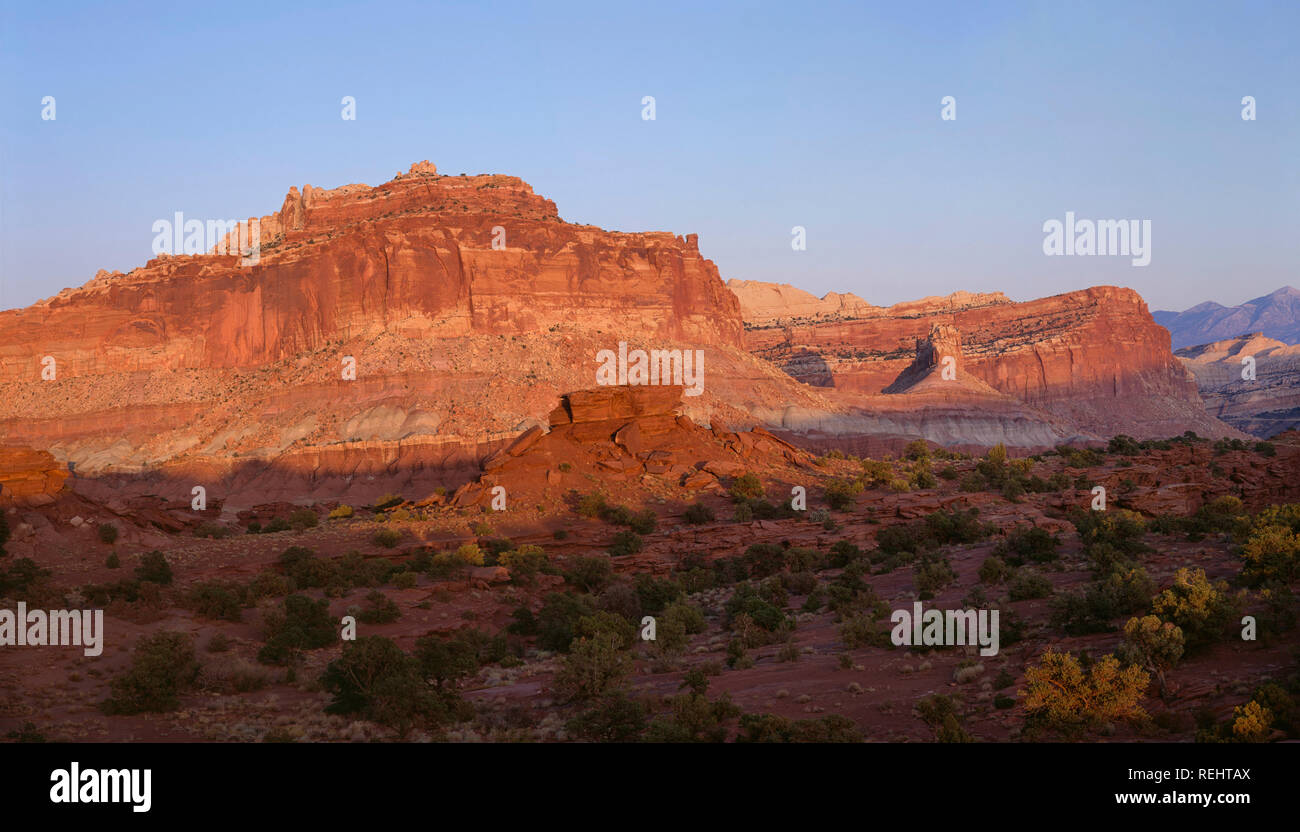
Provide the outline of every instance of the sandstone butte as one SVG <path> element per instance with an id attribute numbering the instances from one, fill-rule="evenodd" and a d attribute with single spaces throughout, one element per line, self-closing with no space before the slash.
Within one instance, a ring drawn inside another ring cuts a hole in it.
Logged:
<path id="1" fill-rule="evenodd" d="M 383 185 L 290 189 L 278 212 L 260 218 L 260 259 L 245 265 L 237 252 L 159 257 L 127 273 L 101 271 L 89 283 L 21 309 L 0 312 L 0 443 L 40 449 L 80 475 L 148 476 L 238 484 L 266 499 L 296 499 L 398 475 L 446 484 L 465 483 L 487 458 L 533 426 L 546 426 L 560 396 L 594 386 L 595 354 L 626 340 L 631 347 L 705 350 L 704 395 L 682 404 L 682 418 L 726 430 L 761 425 L 796 443 L 859 448 L 921 436 L 948 445 L 1038 447 L 1123 433 L 1149 438 L 1192 430 L 1211 436 L 1239 434 L 1205 413 L 1193 379 L 1171 354 L 1168 333 L 1153 322 L 1141 297 L 1127 289 L 1099 287 L 1026 303 L 966 292 L 881 309 L 849 294 L 818 299 L 790 287 L 723 280 L 692 234 L 614 232 L 562 221 L 554 205 L 518 178 L 498 175 L 446 176 L 424 161 Z M 944 351 L 958 351 L 955 384 L 938 374 Z M 55 379 L 41 378 L 45 357 L 54 359 Z M 100 488 L 123 488 L 125 480 L 99 479 Z M 347 361 L 355 360 L 355 381 L 342 376 Z"/>
<path id="2" fill-rule="evenodd" d="M 1256 332 L 1207 344 L 1180 349 L 1174 354 L 1195 377 L 1208 410 L 1218 418 L 1245 432 L 1261 438 L 1270 438 L 1285 431 L 1300 428 L 1300 345 L 1289 345 Z M 1254 379 L 1243 376 L 1249 362 L 1243 363 L 1248 358 L 1254 361 Z"/>

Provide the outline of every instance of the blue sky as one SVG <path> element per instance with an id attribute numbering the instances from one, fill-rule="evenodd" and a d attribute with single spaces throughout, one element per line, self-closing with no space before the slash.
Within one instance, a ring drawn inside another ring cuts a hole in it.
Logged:
<path id="1" fill-rule="evenodd" d="M 0 36 L 0 308 L 20 306 L 89 280 L 98 268 L 128 270 L 149 260 L 153 222 L 179 211 L 196 218 L 248 217 L 277 210 L 289 185 L 378 184 L 426 157 L 446 173 L 498 172 L 520 176 L 557 203 L 562 218 L 612 229 L 694 233 L 724 277 L 789 282 L 816 293 L 850 290 L 879 305 L 959 290 L 1004 292 L 1020 300 L 1104 283 L 1132 286 L 1155 308 L 1181 309 L 1209 299 L 1232 305 L 1300 280 L 1300 4 L 1294 3 L 630 3 L 381 3 L 66 4 L 3 3 Z M 1086 218 L 1152 220 L 1152 264 L 1137 269 L 1124 257 L 1046 257 L 1042 224 L 1067 212 Z M 942 121 L 940 99 L 957 98 L 957 121 Z M 807 251 L 792 251 L 790 229 L 807 228 Z M 1257 121 L 1239 117 L 1245 94 L 1257 99 Z M 356 121 L 339 117 L 345 94 L 357 99 Z M 41 120 L 42 97 L 55 96 L 57 120 Z M 656 121 L 640 118 L 644 95 L 656 97 Z"/>

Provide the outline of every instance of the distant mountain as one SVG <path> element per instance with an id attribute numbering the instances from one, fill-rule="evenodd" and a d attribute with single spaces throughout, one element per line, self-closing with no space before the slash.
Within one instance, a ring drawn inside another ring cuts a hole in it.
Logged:
<path id="1" fill-rule="evenodd" d="M 1171 331 L 1174 349 L 1230 339 L 1249 333 L 1261 333 L 1266 337 L 1290 344 L 1300 343 L 1300 290 L 1287 286 L 1272 293 L 1233 307 L 1226 307 L 1214 302 L 1205 302 L 1182 312 L 1154 311 L 1152 315 L 1157 323 Z"/>

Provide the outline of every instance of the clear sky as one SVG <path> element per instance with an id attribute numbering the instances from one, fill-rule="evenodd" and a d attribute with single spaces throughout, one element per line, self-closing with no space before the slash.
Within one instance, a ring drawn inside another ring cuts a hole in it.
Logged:
<path id="1" fill-rule="evenodd" d="M 879 305 L 956 290 L 1001 291 L 1023 300 L 1100 283 L 1132 286 L 1155 308 L 1183 309 L 1207 299 L 1233 305 L 1300 279 L 1300 2 L 1039 3 L 493 3 L 130 3 L 4 2 L 0 22 L 0 308 L 18 307 L 89 280 L 98 268 L 128 270 L 149 260 L 153 222 L 179 212 L 202 219 L 247 217 L 277 210 L 289 185 L 379 184 L 426 157 L 444 172 L 517 174 L 557 203 L 562 218 L 612 229 L 699 233 L 702 251 L 726 277 L 788 282 L 814 292 L 851 291 Z M 1152 263 L 1140 269 L 1122 257 L 1046 257 L 1042 224 L 1068 211 L 1081 218 L 1151 220 Z M 807 251 L 791 250 L 791 227 L 807 228 Z M 1243 122 L 1241 98 L 1256 98 L 1257 120 Z M 342 97 L 356 97 L 356 121 L 341 119 Z M 957 120 L 940 119 L 942 97 L 957 101 Z M 656 97 L 656 120 L 643 121 L 641 98 Z M 55 120 L 41 120 L 43 97 L 55 96 Z"/>

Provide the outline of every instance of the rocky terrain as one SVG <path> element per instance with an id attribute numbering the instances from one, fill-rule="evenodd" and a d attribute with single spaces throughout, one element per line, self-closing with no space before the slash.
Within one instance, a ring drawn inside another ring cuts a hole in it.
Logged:
<path id="1" fill-rule="evenodd" d="M 1002 443 L 1025 452 L 1069 440 L 1100 441 L 1116 433 L 1152 438 L 1192 430 L 1207 436 L 1236 435 L 1202 410 L 1190 378 L 1169 353 L 1167 338 L 1132 291 L 1103 287 L 1023 304 L 964 292 L 879 309 L 850 294 L 818 299 L 790 287 L 741 281 L 725 284 L 692 235 L 614 232 L 562 221 L 554 204 L 513 176 L 445 176 L 423 161 L 383 185 L 291 188 L 278 212 L 261 217 L 256 263 L 224 245 L 207 254 L 163 255 L 125 274 L 101 272 L 88 283 L 22 309 L 0 312 L 0 432 L 6 444 L 46 450 L 76 474 L 139 495 L 199 484 L 240 492 L 232 506 L 270 499 L 341 496 L 382 473 L 400 484 L 456 487 L 482 458 L 531 425 L 544 424 L 557 395 L 592 385 L 602 349 L 699 350 L 703 356 L 702 395 L 687 398 L 683 413 L 700 424 L 739 429 L 762 425 L 811 448 L 900 448 L 914 437 L 971 449 Z M 918 357 L 938 349 L 929 339 L 937 326 L 962 350 L 953 385 L 942 375 L 919 388 L 899 381 Z"/>
<path id="2" fill-rule="evenodd" d="M 852 433 L 846 424 L 859 419 L 859 433 L 882 433 L 871 421 L 898 417 L 901 431 L 946 444 L 961 443 L 963 431 L 971 444 L 1043 447 L 1065 439 L 1099 438 L 1124 433 L 1145 438 L 1165 436 L 1189 429 L 1211 436 L 1238 434 L 1204 413 L 1193 377 L 1171 355 L 1168 332 L 1154 323 L 1143 300 L 1132 290 L 1103 286 L 1024 303 L 1012 303 L 1002 296 L 962 293 L 884 308 L 856 309 L 838 316 L 774 318 L 771 299 L 790 292 L 762 291 L 750 282 L 738 292 L 746 319 L 745 348 L 809 385 L 826 388 L 830 398 L 852 408 L 855 417 L 832 416 L 838 433 Z M 910 381 L 919 358 L 936 365 L 946 354 L 953 359 L 956 384 L 944 385 L 940 375 L 918 390 Z M 921 391 L 944 396 L 946 401 L 915 408 L 910 400 Z M 817 425 L 818 413 L 786 417 L 787 426 Z M 803 300 L 792 307 L 803 312 L 811 307 Z M 916 414 L 907 425 L 907 412 Z"/>
<path id="3" fill-rule="evenodd" d="M 444 176 L 422 161 L 384 185 L 291 189 L 278 212 L 261 217 L 257 262 L 229 252 L 164 256 L 0 317 L 0 740 L 778 741 L 1300 738 L 1293 588 L 1300 575 L 1300 437 L 1290 430 L 1258 443 L 1246 434 L 1293 402 L 1241 395 L 1226 373 L 1246 350 L 1258 357 L 1262 389 L 1283 388 L 1292 348 L 1253 338 L 1178 356 L 1136 292 L 1103 286 L 1024 303 L 962 292 L 881 308 L 851 294 L 816 297 L 788 286 L 723 280 L 692 235 L 614 232 L 562 221 L 554 205 L 513 176 Z M 1000 649 L 893 643 L 890 613 L 918 604 L 1000 613 Z M 26 608 L 104 610 L 104 651 L 14 645 L 6 611 Z M 690 350 L 703 377 L 650 384 L 600 382 L 601 355 Z M 1052 699 L 1065 683 L 1101 686 L 1068 707 Z M 1241 636 L 1242 614 L 1257 617 L 1259 635 Z"/>
<path id="4" fill-rule="evenodd" d="M 62 740 L 843 741 L 1100 739 L 1174 742 L 1234 735 L 1259 740 L 1298 737 L 1294 696 L 1300 695 L 1294 636 L 1295 551 L 1268 566 L 1283 582 L 1264 585 L 1243 553 L 1275 522 L 1300 524 L 1300 513 L 1268 515 L 1268 506 L 1300 500 L 1300 440 L 1290 432 L 1265 449 L 1187 437 L 1143 444 L 1124 438 L 1099 451 L 1069 449 L 1014 461 L 995 451 L 977 459 L 915 442 L 899 460 L 811 455 L 767 433 L 704 429 L 682 415 L 677 390 L 600 389 L 566 394 L 549 415 L 548 431 L 532 427 L 489 457 L 473 481 L 454 491 L 394 493 L 368 503 L 262 504 L 233 515 L 158 498 L 96 499 L 47 480 L 46 499 L 19 499 L 7 478 L 0 505 L 9 533 L 0 562 L 0 606 L 93 606 L 107 609 L 103 656 L 87 657 L 77 647 L 0 650 L 0 737 Z M 1049 720 L 1037 704 L 1049 652 L 1100 660 L 1133 647 L 1124 623 L 1154 610 L 1186 630 L 1188 653 L 1148 674 L 1138 663 L 1125 710 Z M 983 656 L 976 647 L 907 648 L 890 642 L 890 612 L 919 603 L 940 609 L 991 608 L 1001 611 L 999 651 Z M 1170 607 L 1194 572 L 1205 570 L 1209 607 Z M 1238 618 L 1244 610 L 1261 621 L 1259 638 L 1242 640 Z M 356 618 L 357 642 L 336 638 L 343 616 Z M 1097 511 L 1095 486 L 1106 488 L 1110 503 Z M 646 615 L 658 624 L 654 640 L 645 638 Z"/>
<path id="5" fill-rule="evenodd" d="M 1300 428 L 1300 346 L 1290 345 L 1255 332 L 1238 337 L 1178 350 L 1175 355 L 1195 377 L 1202 397 L 1210 414 L 1246 433 L 1262 438 L 1268 438 L 1284 431 Z M 1248 368 L 1242 361 L 1253 359 L 1254 378 L 1242 377 Z"/>
<path id="6" fill-rule="evenodd" d="M 1300 343 L 1300 290 L 1287 286 L 1234 307 L 1226 307 L 1214 302 L 1202 303 L 1181 312 L 1156 311 L 1152 314 L 1157 322 L 1171 331 L 1173 347 L 1178 349 L 1235 338 L 1248 333 L 1260 333 L 1266 337 L 1290 344 Z"/>

